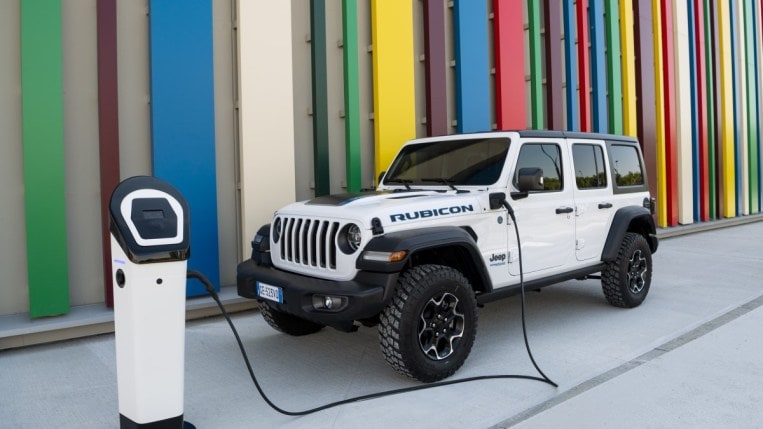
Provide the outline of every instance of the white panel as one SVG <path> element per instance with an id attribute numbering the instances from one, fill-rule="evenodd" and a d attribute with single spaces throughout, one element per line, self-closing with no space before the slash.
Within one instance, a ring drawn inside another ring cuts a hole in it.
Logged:
<path id="1" fill-rule="evenodd" d="M 239 116 L 240 132 L 240 179 L 242 231 L 242 255 L 249 255 L 249 243 L 259 226 L 270 221 L 274 210 L 295 200 L 294 106 L 293 101 L 291 1 L 253 0 L 240 0 L 237 5 L 238 13 Z"/>
<path id="2" fill-rule="evenodd" d="M 676 44 L 674 50 L 676 72 L 676 98 L 678 185 L 678 220 L 680 224 L 688 224 L 693 223 L 693 190 L 692 167 L 691 97 L 690 86 L 689 49 L 687 10 L 686 2 L 679 1 L 674 3 L 673 23 L 674 39 Z"/>
<path id="3" fill-rule="evenodd" d="M 312 117 L 310 113 L 312 108 L 311 59 L 310 26 L 310 2 L 304 1 L 293 1 L 292 6 L 292 48 L 293 70 L 295 163 L 295 198 L 300 201 L 314 197 L 314 172 L 313 139 Z"/>
<path id="4" fill-rule="evenodd" d="M 241 258 L 239 254 L 240 244 L 237 180 L 236 139 L 234 120 L 236 113 L 234 106 L 235 89 L 234 84 L 235 72 L 233 68 L 234 60 L 232 33 L 232 2 L 228 0 L 213 0 L 213 36 L 215 121 L 216 175 L 217 179 L 219 256 L 220 266 L 220 281 L 222 286 L 236 284 L 236 265 Z"/>
<path id="5" fill-rule="evenodd" d="M 150 107 L 149 60 L 148 0 L 138 1 L 117 1 L 117 8 L 118 93 L 120 156 L 120 174 L 122 179 L 137 175 L 151 175 Z"/>
<path id="6" fill-rule="evenodd" d="M 101 229 L 98 112 L 97 59 L 97 19 L 95 2 L 62 2 L 62 48 L 64 139 L 65 159 L 68 267 L 71 305 L 77 305 L 104 302 Z"/>
<path id="7" fill-rule="evenodd" d="M 374 161 L 374 125 L 372 120 L 364 120 L 365 114 L 373 112 L 372 54 L 367 51 L 367 47 L 372 45 L 370 1 L 360 1 L 358 5 L 358 32 L 359 68 L 360 107 L 361 133 L 362 187 L 374 188 L 376 184 Z"/>
<path id="8" fill-rule="evenodd" d="M 0 315 L 28 312 L 27 266 L 23 182 L 23 165 L 21 103 L 20 50 L 20 5 L 18 1 L 0 1 L 0 116 L 0 129 L 2 133 L 2 141 L 0 145 L 0 207 L 0 273 L 2 273 L 2 287 L 0 287 Z"/>

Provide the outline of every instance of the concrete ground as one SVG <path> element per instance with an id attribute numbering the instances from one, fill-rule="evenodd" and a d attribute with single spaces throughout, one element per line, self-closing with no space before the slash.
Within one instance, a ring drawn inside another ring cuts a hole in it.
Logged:
<path id="1" fill-rule="evenodd" d="M 749 224 L 665 239 L 655 255 L 652 288 L 644 305 L 627 311 L 607 305 L 597 280 L 567 282 L 527 295 L 528 336 L 537 362 L 546 374 L 560 385 L 556 388 L 536 381 L 505 379 L 458 384 L 349 404 L 302 417 L 289 417 L 271 410 L 255 391 L 226 322 L 218 317 L 189 322 L 186 329 L 185 418 L 200 428 L 243 428 L 264 427 L 311 428 L 396 428 L 577 427 L 593 428 L 654 427 L 763 427 L 763 349 L 760 328 L 763 324 L 763 221 Z M 0 428 L 103 428 L 119 426 L 113 334 L 0 352 Z M 309 337 L 293 338 L 271 330 L 255 310 L 233 316 L 262 385 L 275 403 L 289 410 L 300 410 L 359 395 L 420 384 L 396 375 L 382 359 L 375 328 L 363 328 L 351 335 L 327 329 Z M 470 357 L 452 379 L 490 374 L 536 374 L 523 347 L 518 296 L 480 308 L 478 336 Z"/>

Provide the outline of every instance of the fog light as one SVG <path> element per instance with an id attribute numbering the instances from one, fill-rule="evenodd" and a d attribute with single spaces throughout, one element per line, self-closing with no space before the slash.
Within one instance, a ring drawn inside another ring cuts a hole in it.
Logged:
<path id="1" fill-rule="evenodd" d="M 332 311 L 334 312 L 342 310 L 347 304 L 347 297 L 335 296 L 313 295 L 312 302 L 314 309 L 321 311 Z"/>

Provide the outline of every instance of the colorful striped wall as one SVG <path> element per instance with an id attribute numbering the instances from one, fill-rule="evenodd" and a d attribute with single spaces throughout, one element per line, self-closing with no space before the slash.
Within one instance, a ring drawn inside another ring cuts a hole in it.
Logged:
<path id="1" fill-rule="evenodd" d="M 193 220 L 191 266 L 206 272 L 222 285 L 233 284 L 235 263 L 248 256 L 250 238 L 275 209 L 298 198 L 369 188 L 405 141 L 419 136 L 520 128 L 598 131 L 639 136 L 643 148 L 650 189 L 658 200 L 657 222 L 664 227 L 761 213 L 763 198 L 763 152 L 760 126 L 763 115 L 763 1 L 713 0 L 312 0 L 308 2 L 201 0 L 148 0 L 141 2 L 41 0 L 3 3 L 0 10 L 3 21 L 0 115 L 7 136 L 2 148 L 0 196 L 10 204 L 0 205 L 0 267 L 15 287 L 0 289 L 0 315 L 27 311 L 32 318 L 66 313 L 72 304 L 111 303 L 106 202 L 117 181 L 135 174 L 154 174 L 175 184 L 190 200 Z M 70 36 L 77 27 L 92 28 L 91 49 L 80 49 Z M 80 155 L 98 153 L 96 161 Z M 189 296 L 202 292 L 190 286 Z M 88 220 L 99 214 L 100 223 Z"/>

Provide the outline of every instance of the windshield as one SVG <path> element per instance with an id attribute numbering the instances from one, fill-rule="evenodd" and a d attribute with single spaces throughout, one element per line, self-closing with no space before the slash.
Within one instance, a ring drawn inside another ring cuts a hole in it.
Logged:
<path id="1" fill-rule="evenodd" d="M 433 185 L 438 183 L 457 186 L 484 186 L 494 184 L 501 175 L 509 146 L 509 138 L 491 138 L 452 140 L 410 145 L 403 147 L 384 178 L 384 185 Z"/>

